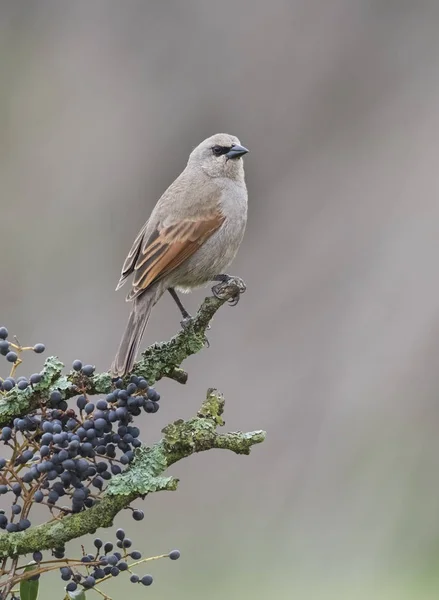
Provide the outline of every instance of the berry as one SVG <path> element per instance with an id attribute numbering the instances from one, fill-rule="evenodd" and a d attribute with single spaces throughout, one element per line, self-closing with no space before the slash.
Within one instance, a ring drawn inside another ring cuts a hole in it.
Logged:
<path id="1" fill-rule="evenodd" d="M 8 521 L 7 517 L 3 514 L 0 514 L 0 528 L 5 529 L 6 525 L 7 525 Z"/>
<path id="2" fill-rule="evenodd" d="M 180 551 L 176 549 L 176 550 L 171 551 L 169 554 L 169 558 L 172 560 L 176 560 L 180 558 Z"/>
<path id="3" fill-rule="evenodd" d="M 56 548 L 53 551 L 53 556 L 56 558 L 60 559 L 64 558 L 65 552 L 65 547 L 63 546 L 64 547 Z"/>
<path id="4" fill-rule="evenodd" d="M 84 375 L 88 377 L 92 376 L 95 370 L 95 367 L 91 365 L 84 365 L 81 370 L 83 374 Z"/>
<path id="5" fill-rule="evenodd" d="M 0 495 L 2 495 L 8 492 L 8 487 L 5 485 L 0 485 Z"/>
<path id="6" fill-rule="evenodd" d="M 133 560 L 139 560 L 141 557 L 141 553 L 138 551 L 132 551 L 130 554 Z"/>
<path id="7" fill-rule="evenodd" d="M 35 373 L 31 375 L 29 379 L 31 385 L 35 385 L 39 383 L 41 380 L 41 376 L 39 373 Z"/>
<path id="8" fill-rule="evenodd" d="M 154 403 L 151 401 L 149 400 L 145 402 L 144 406 L 144 410 L 148 413 L 153 413 L 155 412 Z"/>
<path id="9" fill-rule="evenodd" d="M 77 590 L 77 583 L 76 583 L 72 581 L 67 584 L 66 589 L 67 592 L 73 592 Z"/>
<path id="10" fill-rule="evenodd" d="M 23 390 L 24 390 L 28 387 L 29 383 L 27 380 L 21 380 L 17 385 L 18 389 Z"/>
<path id="11" fill-rule="evenodd" d="M 125 531 L 123 529 L 119 528 L 116 532 L 116 538 L 120 540 L 123 540 L 125 537 Z"/>
<path id="12" fill-rule="evenodd" d="M 72 366 L 73 370 L 78 371 L 80 371 L 82 368 L 82 362 L 79 360 L 74 360 L 72 364 Z"/>
<path id="13" fill-rule="evenodd" d="M 6 466 L 6 462 L 7 462 L 5 458 L 1 457 L 0 460 L 0 470 L 1 470 Z"/>
<path id="14" fill-rule="evenodd" d="M 118 576 L 120 571 L 118 567 L 114 566 L 113 566 L 110 571 L 111 575 L 115 577 L 116 576 Z"/>
<path id="15" fill-rule="evenodd" d="M 118 564 L 118 569 L 121 571 L 126 571 L 128 568 L 128 564 L 124 561 L 120 561 Z"/>
<path id="16" fill-rule="evenodd" d="M 62 401 L 62 397 L 61 393 L 57 390 L 53 390 L 55 391 L 51 392 L 49 399 L 53 407 L 60 403 Z"/>
<path id="17" fill-rule="evenodd" d="M 31 526 L 31 521 L 30 523 L 29 519 L 25 518 L 26 519 L 21 519 L 18 524 L 18 527 L 19 531 L 23 531 L 27 529 Z"/>
<path id="18" fill-rule="evenodd" d="M 2 428 L 1 439 L 4 441 L 8 441 L 11 437 L 12 433 L 12 429 L 9 427 L 4 427 Z"/>
<path id="19" fill-rule="evenodd" d="M 134 394 L 137 390 L 137 386 L 135 383 L 131 382 L 132 383 L 129 383 L 126 389 L 127 394 L 130 395 Z"/>
<path id="20" fill-rule="evenodd" d="M 12 489 L 13 493 L 17 496 L 20 496 L 22 492 L 22 489 L 20 484 L 18 483 L 16 483 L 12 485 Z"/>
<path id="21" fill-rule="evenodd" d="M 2 326 L 1 328 L 0 326 L 0 339 L 5 339 L 7 338 L 9 334 L 7 328 Z"/>
<path id="22" fill-rule="evenodd" d="M 18 360 L 18 356 L 16 352 L 10 351 L 6 354 L 6 360 L 12 363 L 14 363 Z"/>
<path id="23" fill-rule="evenodd" d="M 60 570 L 61 574 L 61 578 L 65 581 L 67 581 L 71 579 L 72 575 L 72 570 L 68 567 L 61 567 Z"/>
<path id="24" fill-rule="evenodd" d="M 8 353 L 10 345 L 6 340 L 0 339 L 0 354 L 2 354 L 4 356 Z"/>
<path id="25" fill-rule="evenodd" d="M 149 400 L 156 402 L 157 402 L 160 400 L 160 396 L 157 391 L 153 388 L 149 388 L 147 392 L 147 396 Z"/>
<path id="26" fill-rule="evenodd" d="M 18 515 L 21 511 L 21 506 L 17 504 L 15 504 L 11 507 L 13 515 Z"/>
<path id="27" fill-rule="evenodd" d="M 18 530 L 18 525 L 15 523 L 8 523 L 6 526 L 6 531 L 9 533 L 17 532 Z"/>
<path id="28" fill-rule="evenodd" d="M 33 350 L 34 352 L 40 354 L 38 353 L 43 353 L 45 350 L 45 345 L 41 343 L 38 343 L 34 345 Z"/>
<path id="29" fill-rule="evenodd" d="M 128 548 L 132 546 L 132 543 L 131 539 L 127 538 L 125 538 L 122 543 L 124 548 Z"/>
<path id="30" fill-rule="evenodd" d="M 96 538 L 94 541 L 94 546 L 98 549 L 100 549 L 102 547 L 103 543 L 101 539 L 100 538 Z"/>
<path id="31" fill-rule="evenodd" d="M 133 583 L 138 583 L 139 581 L 139 576 L 135 574 L 132 574 L 130 578 L 130 581 Z"/>
<path id="32" fill-rule="evenodd" d="M 87 403 L 87 400 L 85 396 L 81 395 L 77 398 L 77 400 L 76 402 L 79 409 L 82 410 L 84 409 Z"/>
<path id="33" fill-rule="evenodd" d="M 91 588 L 95 585 L 96 581 L 95 578 L 90 575 L 87 577 L 86 577 L 82 583 L 82 585 L 86 588 Z"/>
<path id="34" fill-rule="evenodd" d="M 110 542 L 106 542 L 104 546 L 104 552 L 107 554 L 113 550 L 113 544 Z"/>
<path id="35" fill-rule="evenodd" d="M 38 563 L 42 561 L 43 557 L 42 553 L 39 551 L 35 551 L 33 554 L 33 560 Z"/>
<path id="36" fill-rule="evenodd" d="M 144 575 L 140 580 L 140 581 L 144 586 L 148 586 L 152 584 L 153 583 L 153 579 L 151 575 Z"/>
<path id="37" fill-rule="evenodd" d="M 33 497 L 34 501 L 38 503 L 42 501 L 44 499 L 44 495 L 42 491 L 41 490 L 37 490 L 34 495 Z"/>
<path id="38" fill-rule="evenodd" d="M 3 390 L 7 392 L 11 390 L 14 386 L 15 385 L 11 380 L 7 379 L 5 380 L 4 380 L 2 384 Z"/>

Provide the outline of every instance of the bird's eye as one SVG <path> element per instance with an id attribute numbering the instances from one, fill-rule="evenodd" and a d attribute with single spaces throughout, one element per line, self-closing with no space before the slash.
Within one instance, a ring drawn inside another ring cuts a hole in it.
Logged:
<path id="1" fill-rule="evenodd" d="M 215 156 L 220 156 L 228 152 L 230 148 L 226 148 L 222 146 L 216 145 L 212 147 L 212 151 Z"/>

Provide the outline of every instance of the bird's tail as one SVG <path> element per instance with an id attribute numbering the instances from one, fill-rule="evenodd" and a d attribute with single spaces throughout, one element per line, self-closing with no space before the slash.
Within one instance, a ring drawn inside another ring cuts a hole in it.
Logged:
<path id="1" fill-rule="evenodd" d="M 133 305 L 125 331 L 122 338 L 116 355 L 110 370 L 114 377 L 121 377 L 130 372 L 134 364 L 143 334 L 147 325 L 151 311 L 153 307 L 163 293 L 161 286 L 155 286 L 133 300 Z"/>

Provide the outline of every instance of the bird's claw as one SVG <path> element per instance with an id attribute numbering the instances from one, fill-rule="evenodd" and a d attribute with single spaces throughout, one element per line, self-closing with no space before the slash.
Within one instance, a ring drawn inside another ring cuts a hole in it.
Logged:
<path id="1" fill-rule="evenodd" d="M 215 297 L 221 300 L 227 300 L 230 306 L 236 306 L 239 301 L 240 297 L 246 290 L 246 286 L 243 280 L 238 277 L 231 276 L 225 281 L 220 282 L 212 287 L 212 292 Z"/>
<path id="2" fill-rule="evenodd" d="M 191 315 L 187 315 L 189 316 L 184 317 L 180 322 L 182 328 L 186 330 L 189 326 L 190 327 L 193 322 L 193 318 Z"/>

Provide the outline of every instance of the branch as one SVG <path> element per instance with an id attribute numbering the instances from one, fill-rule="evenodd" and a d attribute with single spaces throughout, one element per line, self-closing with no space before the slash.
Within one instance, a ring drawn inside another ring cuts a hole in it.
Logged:
<path id="1" fill-rule="evenodd" d="M 136 363 L 132 372 L 145 378 L 151 385 L 165 376 L 173 379 L 182 384 L 187 382 L 187 373 L 180 368 L 181 363 L 188 357 L 200 351 L 206 343 L 205 332 L 218 309 L 227 301 L 236 296 L 236 288 L 226 287 L 222 298 L 212 297 L 206 297 L 194 319 L 174 337 L 167 342 L 154 344 L 144 351 L 140 360 Z M 22 391 L 15 387 L 0 399 L 0 427 L 10 424 L 14 418 L 28 414 L 47 401 L 52 391 L 59 390 L 66 400 L 81 393 L 92 394 L 105 394 L 112 391 L 112 380 L 109 373 L 98 374 L 91 377 L 72 371 L 67 375 L 62 374 L 64 367 L 63 363 L 56 357 L 48 357 L 41 373 L 43 379 L 37 384 Z"/>
<path id="2" fill-rule="evenodd" d="M 101 501 L 91 508 L 79 513 L 66 516 L 59 520 L 40 525 L 24 532 L 0 535 L 0 558 L 23 555 L 39 550 L 61 547 L 70 540 L 94 532 L 100 527 L 110 527 L 117 513 L 128 506 L 133 500 L 149 493 L 164 490 L 173 490 L 177 488 L 178 480 L 171 476 L 167 477 L 163 475 L 167 468 L 178 461 L 195 453 L 216 448 L 229 450 L 237 454 L 249 454 L 251 447 L 265 439 L 265 432 L 257 431 L 246 433 L 238 432 L 221 434 L 217 433 L 217 427 L 223 425 L 224 400 L 221 394 L 211 389 L 195 418 L 186 421 L 180 420 L 166 426 L 163 430 L 163 438 L 153 446 L 137 448 L 134 461 L 126 471 L 111 480 Z M 198 314 L 200 332 L 202 319 L 207 324 L 207 306 L 212 311 L 216 304 L 205 301 L 203 315 Z"/>

